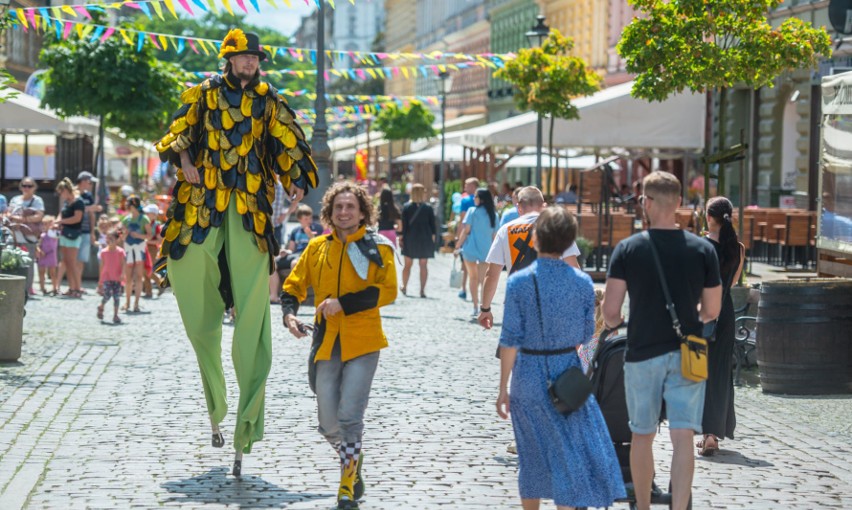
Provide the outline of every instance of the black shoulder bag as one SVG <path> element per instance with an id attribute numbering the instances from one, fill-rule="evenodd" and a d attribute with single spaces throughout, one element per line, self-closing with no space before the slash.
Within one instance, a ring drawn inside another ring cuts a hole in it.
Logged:
<path id="1" fill-rule="evenodd" d="M 557 377 L 555 381 L 551 381 L 549 368 L 547 361 L 547 356 L 564 354 L 572 352 L 576 353 L 576 346 L 557 350 L 537 350 L 521 348 L 522 354 L 545 356 L 545 365 L 547 372 L 547 381 L 549 397 L 557 411 L 566 416 L 579 409 L 584 405 L 592 391 L 592 384 L 589 378 L 585 375 L 580 367 L 574 366 L 569 368 Z M 535 291 L 536 303 L 542 335 L 544 338 L 544 324 L 541 306 L 539 290 L 536 275 L 532 274 Z"/>
<path id="2" fill-rule="evenodd" d="M 666 302 L 666 308 L 672 321 L 672 326 L 681 342 L 681 365 L 683 377 L 694 382 L 706 381 L 708 374 L 708 344 L 706 339 L 693 335 L 683 336 L 680 323 L 669 290 L 661 262 L 654 243 L 646 229 L 642 234 L 649 244 L 655 264 L 659 279 Z"/>

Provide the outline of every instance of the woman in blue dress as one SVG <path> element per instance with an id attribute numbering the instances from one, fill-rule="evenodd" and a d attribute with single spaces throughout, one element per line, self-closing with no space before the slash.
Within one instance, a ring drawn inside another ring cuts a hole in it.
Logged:
<path id="1" fill-rule="evenodd" d="M 486 258 L 492 242 L 499 228 L 499 219 L 496 211 L 493 196 L 487 188 L 478 188 L 475 194 L 474 199 L 475 206 L 470 208 L 467 212 L 460 230 L 455 253 L 462 253 L 469 278 L 471 294 L 473 305 L 473 316 L 479 316 L 479 299 L 486 272 Z"/>
<path id="2" fill-rule="evenodd" d="M 576 238 L 577 222 L 570 213 L 559 207 L 551 207 L 542 212 L 535 223 L 538 260 L 508 279 L 500 345 L 501 357 L 500 391 L 497 402 L 497 412 L 504 419 L 511 415 L 519 458 L 519 490 L 524 510 L 537 510 L 541 499 L 553 499 L 558 508 L 583 507 L 608 507 L 617 499 L 626 496 L 620 467 L 604 420 L 594 396 L 590 396 L 581 409 L 565 416 L 556 411 L 548 396 L 548 380 L 553 381 L 568 368 L 581 366 L 575 346 L 591 341 L 594 331 L 594 291 L 590 276 L 562 262 L 562 254 Z"/>

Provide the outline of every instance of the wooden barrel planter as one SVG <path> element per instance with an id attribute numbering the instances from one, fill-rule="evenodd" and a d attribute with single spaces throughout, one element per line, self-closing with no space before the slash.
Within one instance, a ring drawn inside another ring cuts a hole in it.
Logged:
<path id="1" fill-rule="evenodd" d="M 762 389 L 766 393 L 811 395 L 852 393 L 852 307 L 852 279 L 805 279 L 765 282 L 761 288 L 757 322 L 757 359 Z"/>

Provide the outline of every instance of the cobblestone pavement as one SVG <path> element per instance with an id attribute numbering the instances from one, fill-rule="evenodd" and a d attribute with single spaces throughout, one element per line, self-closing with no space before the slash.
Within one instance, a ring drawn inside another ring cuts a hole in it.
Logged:
<path id="1" fill-rule="evenodd" d="M 100 324 L 95 315 L 96 299 L 91 293 L 81 301 L 39 297 L 28 304 L 23 355 L 19 363 L 0 365 L 0 509 L 207 507 L 323 509 L 334 505 L 338 473 L 336 457 L 315 431 L 315 403 L 306 383 L 307 342 L 292 339 L 280 323 L 280 311 L 274 310 L 274 361 L 267 389 L 266 437 L 245 460 L 241 481 L 228 475 L 232 453 L 211 448 L 201 386 L 194 355 L 185 337 L 171 293 L 143 302 L 143 314 L 124 315 L 123 325 Z M 499 420 L 493 408 L 499 368 L 493 355 L 498 331 L 486 332 L 470 321 L 471 302 L 463 303 L 447 285 L 451 257 L 443 256 L 432 262 L 428 299 L 402 297 L 382 312 L 391 347 L 383 352 L 367 417 L 364 509 L 437 508 L 517 508 L 516 457 L 505 453 L 512 436 L 509 423 Z M 695 508 L 852 508 L 849 443 L 852 439 L 852 398 L 789 398 L 763 395 L 756 386 L 737 389 L 738 440 L 725 442 L 718 456 L 696 461 Z M 668 443 L 665 428 L 656 445 L 659 485 L 668 484 Z M 223 342 L 230 403 L 236 405 L 236 385 L 228 356 L 232 329 L 226 325 Z M 231 412 L 222 428 L 229 441 L 234 416 Z M 412 295 L 418 292 L 416 269 L 411 283 Z M 496 318 L 502 315 L 499 293 L 495 305 Z"/>

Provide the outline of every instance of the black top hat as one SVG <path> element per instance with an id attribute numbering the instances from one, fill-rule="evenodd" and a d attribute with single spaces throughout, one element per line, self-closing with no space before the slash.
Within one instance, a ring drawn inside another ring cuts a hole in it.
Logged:
<path id="1" fill-rule="evenodd" d="M 262 60 L 266 59 L 267 55 L 260 47 L 259 38 L 257 34 L 252 32 L 245 33 L 240 29 L 236 28 L 229 31 L 224 39 L 220 47 L 219 58 L 229 58 L 237 55 L 248 54 L 257 55 Z"/>

